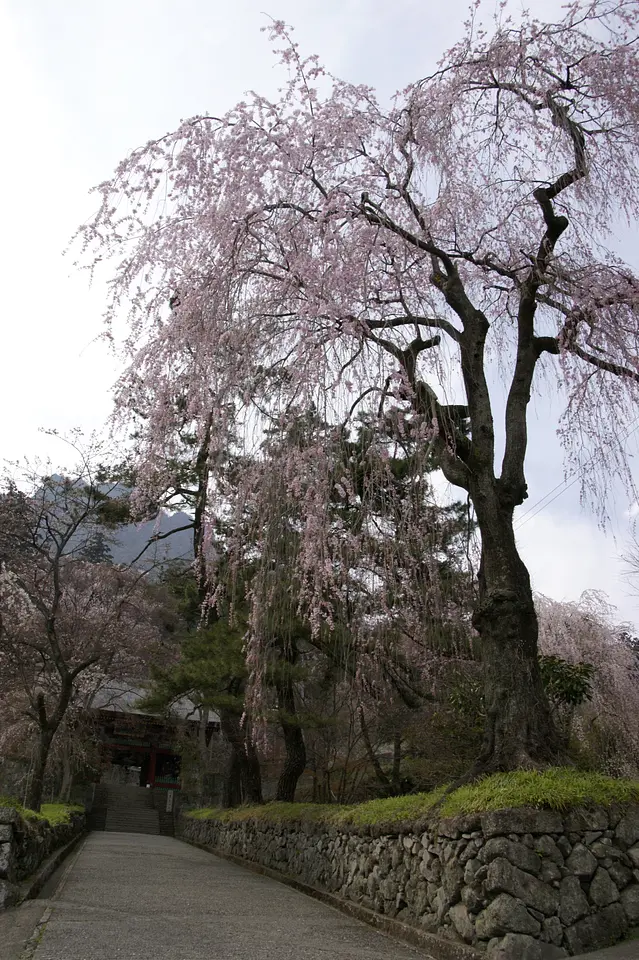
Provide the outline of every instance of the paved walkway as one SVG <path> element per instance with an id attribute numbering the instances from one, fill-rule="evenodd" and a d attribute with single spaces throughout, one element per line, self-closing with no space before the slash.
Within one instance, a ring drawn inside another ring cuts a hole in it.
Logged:
<path id="1" fill-rule="evenodd" d="M 394 940 L 287 886 L 167 837 L 114 833 L 92 833 L 43 890 L 42 899 L 25 902 L 20 908 L 0 914 L 0 960 L 419 960 L 428 960 L 424 953 Z M 639 939 L 607 950 L 584 955 L 583 960 L 639 960 Z M 23 944 L 32 937 L 25 954 Z"/>
<path id="2" fill-rule="evenodd" d="M 604 950 L 592 952 L 580 956 L 572 958 L 572 960 L 639 960 L 639 940 L 635 939 Z"/>
<path id="3" fill-rule="evenodd" d="M 92 833 L 71 860 L 71 867 L 50 902 L 51 913 L 32 960 L 416 960 L 424 954 L 391 939 L 325 905 L 290 888 L 172 838 L 134 834 Z M 41 914 L 47 904 L 41 900 Z"/>

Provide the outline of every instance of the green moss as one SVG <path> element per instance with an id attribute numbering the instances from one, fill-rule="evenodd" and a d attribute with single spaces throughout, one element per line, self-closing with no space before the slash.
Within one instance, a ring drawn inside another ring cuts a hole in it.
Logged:
<path id="1" fill-rule="evenodd" d="M 15 809 L 19 811 L 23 809 L 21 804 L 16 798 L 8 796 L 0 795 L 0 807 L 5 807 Z"/>
<path id="2" fill-rule="evenodd" d="M 426 817 L 444 793 L 445 787 L 441 787 L 436 790 L 426 793 L 400 796 L 374 800 L 342 808 L 334 822 L 336 826 L 367 826 L 415 821 Z"/>
<path id="3" fill-rule="evenodd" d="M 41 815 L 52 825 L 70 822 L 71 814 L 74 812 L 83 813 L 85 808 L 81 805 L 75 804 L 50 803 L 52 804 L 43 804 L 41 808 Z"/>
<path id="4" fill-rule="evenodd" d="M 72 812 L 83 812 L 84 808 L 80 805 L 56 803 L 43 804 L 39 813 L 23 806 L 16 798 L 4 796 L 0 796 L 0 807 L 4 806 L 14 809 L 26 820 L 42 820 L 47 821 L 52 825 L 70 822 L 70 816 Z"/>
<path id="5" fill-rule="evenodd" d="M 384 825 L 413 822 L 430 816 L 443 817 L 522 806 L 560 810 L 581 806 L 639 803 L 639 780 L 615 779 L 595 773 L 587 773 L 569 768 L 554 768 L 542 772 L 523 771 L 493 775 L 451 792 L 433 811 L 445 792 L 445 786 L 431 792 L 377 800 L 350 806 L 341 806 L 297 803 L 269 803 L 262 806 L 242 807 L 229 810 L 210 808 L 190 811 L 186 815 L 196 819 L 214 819 L 223 822 L 237 822 L 249 819 L 258 819 L 274 822 L 308 821 L 338 827 Z"/>
<path id="6" fill-rule="evenodd" d="M 16 798 L 8 796 L 0 796 L 0 807 L 8 807 L 14 809 L 21 815 L 23 819 L 28 820 L 45 819 L 43 815 L 24 807 Z"/>
<path id="7" fill-rule="evenodd" d="M 485 778 L 474 784 L 459 789 L 448 797 L 442 807 L 442 814 L 447 816 L 522 806 L 560 810 L 581 806 L 609 806 L 616 803 L 639 803 L 639 780 L 617 779 L 594 773 L 589 773 L 569 768 L 554 768 L 542 772 L 522 771 L 506 774 L 498 774 Z"/>
<path id="8" fill-rule="evenodd" d="M 326 805 L 307 803 L 292 803 L 272 802 L 263 805 L 251 806 L 244 806 L 231 809 L 213 808 L 204 808 L 188 811 L 187 816 L 196 819 L 213 819 L 223 822 L 238 822 L 250 819 L 263 819 L 272 822 L 291 822 L 301 820 L 319 822 L 327 822 L 331 815 L 348 808 L 332 805 Z"/>

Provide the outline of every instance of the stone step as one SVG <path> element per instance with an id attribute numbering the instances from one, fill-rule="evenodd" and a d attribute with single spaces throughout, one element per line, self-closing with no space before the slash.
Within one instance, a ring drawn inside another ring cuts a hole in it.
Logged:
<path id="1" fill-rule="evenodd" d="M 138 822 L 156 822 L 158 819 L 157 813 L 152 811 L 141 813 L 137 813 L 134 811 L 123 812 L 125 811 L 107 810 L 107 820 L 128 820 Z"/>
<path id="2" fill-rule="evenodd" d="M 153 808 L 152 801 L 145 802 L 141 800 L 130 801 L 125 798 L 113 797 L 107 797 L 106 800 L 107 805 L 121 809 L 144 809 Z"/>
<path id="3" fill-rule="evenodd" d="M 144 822 L 154 823 L 159 822 L 158 811 L 120 811 L 111 809 L 107 811 L 107 821 L 111 821 L 115 820 L 119 821 Z"/>
<path id="4" fill-rule="evenodd" d="M 159 823 L 148 823 L 119 821 L 115 821 L 107 819 L 105 826 L 105 832 L 141 833 L 156 835 L 160 835 Z"/>
<path id="5" fill-rule="evenodd" d="M 134 826 L 136 827 L 124 826 L 109 826 L 107 825 L 104 832 L 110 832 L 151 835 L 156 836 L 160 835 L 159 829 L 148 827 Z"/>
<path id="6" fill-rule="evenodd" d="M 123 811 L 109 810 L 107 813 L 107 820 L 114 820 L 142 822 L 157 822 L 159 818 L 157 812 L 151 811 L 140 813 L 133 811 Z"/>
<path id="7" fill-rule="evenodd" d="M 87 822 L 89 829 L 94 830 L 105 830 L 107 811 L 105 807 L 96 807 L 94 806 L 88 815 Z"/>
<path id="8" fill-rule="evenodd" d="M 153 826 L 159 826 L 159 820 L 157 818 L 149 818 L 125 817 L 107 815 L 105 822 L 107 827 L 118 824 L 124 825 L 128 824 L 132 825 Z"/>
<path id="9" fill-rule="evenodd" d="M 112 832 L 135 833 L 143 833 L 156 835 L 173 833 L 172 816 L 170 824 L 166 822 L 166 814 L 155 806 L 153 793 L 151 789 L 124 784 L 111 784 L 98 784 L 96 789 L 95 800 L 100 810 L 104 809 L 104 818 L 96 816 L 94 829 L 101 829 Z"/>
<path id="10" fill-rule="evenodd" d="M 101 802 L 108 807 L 135 808 L 153 808 L 153 799 L 149 790 L 142 790 L 138 793 L 125 794 L 109 790 L 100 798 Z"/>
<path id="11" fill-rule="evenodd" d="M 143 797 L 150 793 L 150 789 L 148 788 L 114 785 L 105 785 L 107 793 L 113 796 L 117 796 L 125 798 L 132 798 Z"/>

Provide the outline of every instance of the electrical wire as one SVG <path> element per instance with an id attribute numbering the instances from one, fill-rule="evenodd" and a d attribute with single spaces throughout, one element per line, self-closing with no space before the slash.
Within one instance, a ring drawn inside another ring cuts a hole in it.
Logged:
<path id="1" fill-rule="evenodd" d="M 572 479 L 566 478 L 541 498 L 533 504 L 522 514 L 515 520 L 514 529 L 517 530 L 530 520 L 537 516 L 571 487 L 582 477 L 586 469 L 594 462 L 602 458 L 603 454 L 600 452 L 592 456 L 575 474 Z M 639 415 L 631 423 L 631 429 L 621 438 L 621 442 L 627 440 L 639 427 Z M 549 501 L 548 498 L 556 491 L 558 491 Z"/>

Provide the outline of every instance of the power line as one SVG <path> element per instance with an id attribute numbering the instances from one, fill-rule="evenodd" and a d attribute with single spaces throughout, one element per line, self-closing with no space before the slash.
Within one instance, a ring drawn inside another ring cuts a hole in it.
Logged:
<path id="1" fill-rule="evenodd" d="M 517 530 L 527 522 L 532 519 L 540 513 L 560 496 L 573 486 L 590 465 L 603 457 L 603 453 L 600 452 L 595 454 L 580 468 L 575 473 L 569 483 L 570 475 L 554 487 L 545 495 L 533 504 L 521 515 L 517 519 L 514 524 L 514 529 Z M 631 423 L 631 429 L 621 438 L 621 442 L 627 440 L 639 427 L 639 415 Z M 558 491 L 549 501 L 548 498 L 556 491 Z"/>
<path id="2" fill-rule="evenodd" d="M 535 517 L 545 509 L 576 483 L 584 469 L 573 478 L 573 479 L 550 500 L 542 506 L 535 512 L 529 512 L 521 521 L 514 524 L 514 529 L 517 530 L 527 522 Z M 546 497 L 550 495 L 547 493 Z"/>
<path id="3" fill-rule="evenodd" d="M 556 491 L 558 490 L 566 484 L 568 478 L 565 478 L 561 481 L 545 495 L 533 504 L 529 505 L 525 511 L 518 516 L 515 522 L 515 526 L 516 526 L 523 522 L 524 518 L 533 512 L 541 504 Z M 591 462 L 590 461 L 581 469 L 583 470 Z"/>

